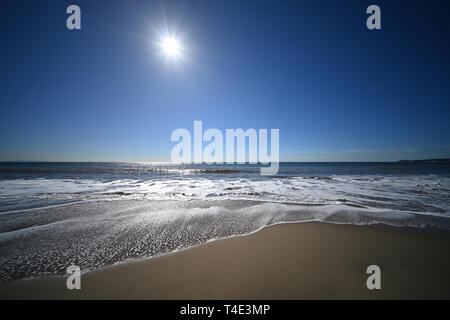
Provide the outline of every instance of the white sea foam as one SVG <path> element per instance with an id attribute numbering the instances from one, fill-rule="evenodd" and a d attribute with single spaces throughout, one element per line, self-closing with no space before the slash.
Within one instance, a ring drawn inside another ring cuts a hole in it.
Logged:
<path id="1" fill-rule="evenodd" d="M 53 201 L 68 201 L 102 199 L 167 200 L 249 200 L 311 204 L 338 204 L 343 203 L 359 205 L 367 207 L 445 214 L 450 214 L 450 178 L 432 175 L 412 176 L 367 176 L 333 175 L 328 177 L 278 177 L 267 179 L 258 179 L 241 177 L 227 178 L 191 177 L 187 178 L 173 177 L 146 179 L 99 180 L 91 179 L 28 179 L 0 180 L 0 204 L 22 199 L 30 201 L 47 201 L 47 206 Z M 4 206 L 9 211 L 16 208 Z"/>

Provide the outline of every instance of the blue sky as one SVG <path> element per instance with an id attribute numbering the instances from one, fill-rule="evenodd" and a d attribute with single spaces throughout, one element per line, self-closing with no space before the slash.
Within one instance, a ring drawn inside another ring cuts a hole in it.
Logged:
<path id="1" fill-rule="evenodd" d="M 450 4 L 447 0 L 417 1 L 234 1 L 202 0 L 186 1 L 29 1 L 19 0 L 2 4 L 0 31 L 1 50 L 0 101 L 0 160 L 83 161 L 168 161 L 174 142 L 169 141 L 172 131 L 177 128 L 193 129 L 193 120 L 202 120 L 204 128 L 278 128 L 280 132 L 280 156 L 282 161 L 390 161 L 450 156 L 450 68 L 449 64 Z M 176 29 L 186 51 L 177 62 L 165 61 L 153 42 L 159 38 L 154 28 L 164 30 L 164 19 L 172 33 Z M 369 4 L 379 4 L 382 15 L 382 30 L 370 31 L 365 27 L 366 9 Z M 70 31 L 66 28 L 66 7 L 71 4 L 80 5 L 82 14 L 82 30 Z"/>

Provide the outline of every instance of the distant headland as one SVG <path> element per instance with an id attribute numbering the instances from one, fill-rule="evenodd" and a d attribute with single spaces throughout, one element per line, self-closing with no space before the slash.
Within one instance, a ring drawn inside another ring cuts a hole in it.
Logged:
<path id="1" fill-rule="evenodd" d="M 450 158 L 443 158 L 441 159 L 432 159 L 414 160 L 401 160 L 397 162 L 404 163 L 450 163 Z"/>

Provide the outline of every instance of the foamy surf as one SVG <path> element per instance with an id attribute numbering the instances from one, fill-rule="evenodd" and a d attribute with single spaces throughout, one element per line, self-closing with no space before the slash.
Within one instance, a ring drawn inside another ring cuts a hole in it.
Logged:
<path id="1" fill-rule="evenodd" d="M 247 200 L 312 204 L 352 204 L 366 207 L 418 212 L 448 214 L 450 210 L 450 178 L 436 175 L 394 176 L 364 175 L 296 176 L 261 178 L 257 176 L 240 175 L 226 178 L 216 176 L 200 177 L 194 175 L 182 178 L 176 174 L 175 176 L 112 180 L 106 179 L 62 179 L 54 178 L 20 179 L 0 180 L 0 213 L 17 210 L 88 200 L 106 200 L 110 199 L 133 200 Z"/>

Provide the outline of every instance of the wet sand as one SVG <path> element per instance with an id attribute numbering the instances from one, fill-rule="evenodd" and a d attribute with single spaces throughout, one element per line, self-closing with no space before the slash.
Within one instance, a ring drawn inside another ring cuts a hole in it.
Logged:
<path id="1" fill-rule="evenodd" d="M 250 235 L 209 242 L 195 247 L 158 257 L 118 265 L 83 274 L 81 278 L 81 290 L 67 290 L 65 277 L 51 277 L 10 282 L 0 284 L 0 298 L 39 299 L 412 299 L 425 298 L 450 299 L 450 281 L 447 276 L 450 269 L 450 232 L 431 229 L 398 228 L 383 226 L 353 226 L 312 222 L 302 223 L 282 224 L 268 227 Z M 381 267 L 381 290 L 367 290 L 366 281 L 369 276 L 366 272 L 367 267 L 374 264 Z"/>

